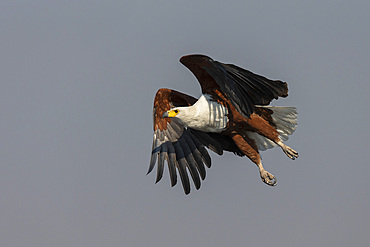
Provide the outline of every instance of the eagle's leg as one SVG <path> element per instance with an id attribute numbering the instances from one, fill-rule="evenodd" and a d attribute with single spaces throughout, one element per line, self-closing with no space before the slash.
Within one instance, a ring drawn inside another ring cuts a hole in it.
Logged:
<path id="1" fill-rule="evenodd" d="M 266 171 L 262 165 L 260 154 L 259 155 L 258 149 L 253 140 L 249 139 L 246 135 L 235 134 L 231 137 L 240 150 L 254 163 L 258 166 L 260 174 L 260 176 L 263 182 L 271 186 L 275 186 L 277 182 L 277 180 L 275 176 L 267 171 Z"/>
<path id="2" fill-rule="evenodd" d="M 298 157 L 298 152 L 297 152 L 288 146 L 283 143 L 280 138 L 278 132 L 274 126 L 264 118 L 257 114 L 252 114 L 247 122 L 248 125 L 255 131 L 259 134 L 269 139 L 274 142 L 281 147 L 283 151 L 289 158 L 293 160 Z"/>

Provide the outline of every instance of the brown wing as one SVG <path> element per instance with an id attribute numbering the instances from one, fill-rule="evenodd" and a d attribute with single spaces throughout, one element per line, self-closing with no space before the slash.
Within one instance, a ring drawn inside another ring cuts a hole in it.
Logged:
<path id="1" fill-rule="evenodd" d="M 189 55 L 181 58 L 180 62 L 186 66 L 196 77 L 201 85 L 202 91 L 204 93 L 214 94 L 214 90 L 219 90 L 226 94 L 228 98 L 234 106 L 244 117 L 248 118 L 253 113 L 255 105 L 267 105 L 274 99 L 287 96 L 288 90 L 287 83 L 277 80 L 271 80 L 231 64 L 224 64 L 214 60 L 209 57 L 202 55 Z"/>
<path id="2" fill-rule="evenodd" d="M 185 194 L 190 193 L 190 184 L 187 171 L 189 171 L 196 188 L 199 189 L 201 184 L 200 179 L 204 180 L 206 176 L 205 166 L 211 167 L 211 159 L 205 147 L 206 147 L 222 156 L 224 150 L 233 152 L 239 155 L 243 155 L 230 137 L 214 133 L 207 133 L 189 128 L 185 128 L 179 120 L 175 118 L 163 118 L 163 113 L 174 107 L 191 105 L 195 103 L 197 99 L 174 90 L 166 89 L 159 89 L 155 97 L 153 110 L 154 130 L 152 151 L 148 174 L 152 171 L 157 162 L 157 175 L 156 182 L 160 181 L 163 175 L 165 159 L 167 161 L 172 187 L 177 183 L 177 169 L 181 179 Z"/>
<path id="3" fill-rule="evenodd" d="M 155 97 L 153 113 L 154 121 L 154 133 L 151 159 L 148 174 L 152 171 L 158 159 L 157 176 L 156 182 L 160 181 L 163 175 L 164 165 L 164 161 L 167 160 L 172 187 L 177 183 L 176 169 L 178 170 L 183 186 L 184 190 L 187 195 L 190 191 L 190 185 L 187 170 L 188 169 L 194 182 L 196 188 L 200 189 L 200 180 L 199 175 L 203 180 L 206 175 L 204 164 L 209 168 L 211 165 L 211 160 L 204 146 L 192 133 L 190 129 L 185 129 L 181 122 L 177 119 L 173 118 L 163 118 L 163 113 L 174 107 L 191 105 L 196 102 L 195 98 L 170 89 L 159 89 Z"/>

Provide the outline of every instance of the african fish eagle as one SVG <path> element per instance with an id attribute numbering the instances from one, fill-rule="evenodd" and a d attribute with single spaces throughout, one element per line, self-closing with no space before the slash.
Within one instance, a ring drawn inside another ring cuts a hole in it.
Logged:
<path id="1" fill-rule="evenodd" d="M 268 185 L 275 186 L 277 181 L 275 176 L 263 168 L 259 151 L 269 149 L 276 145 L 280 146 L 285 154 L 292 160 L 298 157 L 298 153 L 283 143 L 295 131 L 297 124 L 297 111 L 295 107 L 285 107 L 267 106 L 272 100 L 288 96 L 288 90 L 287 83 L 277 80 L 271 80 L 234 65 L 221 63 L 205 55 L 188 55 L 181 58 L 180 62 L 192 72 L 200 83 L 202 94 L 199 99 L 170 89 L 160 88 L 155 96 L 153 114 L 154 135 L 151 158 L 148 173 L 152 171 L 157 162 L 157 171 L 156 182 L 160 181 L 163 175 L 165 159 L 167 161 L 172 187 L 177 183 L 177 170 L 181 180 L 185 194 L 190 194 L 190 185 L 188 173 L 190 173 L 196 189 L 200 188 L 201 182 L 206 176 L 205 166 L 211 167 L 211 159 L 205 147 L 220 155 L 226 150 L 240 156 L 246 156 L 258 166 L 261 180 Z"/>

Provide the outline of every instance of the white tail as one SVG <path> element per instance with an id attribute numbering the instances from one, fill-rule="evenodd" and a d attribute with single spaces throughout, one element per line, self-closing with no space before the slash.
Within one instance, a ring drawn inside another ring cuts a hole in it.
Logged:
<path id="1" fill-rule="evenodd" d="M 272 110 L 273 114 L 271 116 L 279 134 L 279 138 L 283 141 L 288 140 L 289 136 L 294 132 L 297 126 L 297 117 L 298 115 L 296 107 L 288 107 L 266 106 L 257 106 Z M 247 134 L 250 138 L 254 139 L 259 150 L 263 151 L 267 149 L 273 148 L 276 144 L 272 141 L 263 136 L 262 136 L 255 132 L 248 131 Z"/>

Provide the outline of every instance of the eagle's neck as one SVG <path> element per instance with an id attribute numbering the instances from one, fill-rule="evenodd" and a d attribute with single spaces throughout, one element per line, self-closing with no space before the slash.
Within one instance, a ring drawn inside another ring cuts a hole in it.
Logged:
<path id="1" fill-rule="evenodd" d="M 219 132 L 223 131 L 226 127 L 228 121 L 227 114 L 227 108 L 215 101 L 213 101 L 210 95 L 202 95 L 194 105 L 187 107 L 179 107 L 180 111 L 178 118 L 180 118 L 186 127 L 190 127 L 199 130 L 207 132 Z"/>

